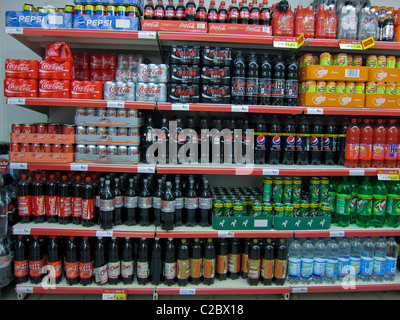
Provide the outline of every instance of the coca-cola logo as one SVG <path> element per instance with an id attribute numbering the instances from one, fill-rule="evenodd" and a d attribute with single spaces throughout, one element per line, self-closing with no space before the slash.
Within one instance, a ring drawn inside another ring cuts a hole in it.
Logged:
<path id="1" fill-rule="evenodd" d="M 63 82 L 57 82 L 45 81 L 41 81 L 40 84 L 40 88 L 41 90 L 54 91 L 64 91 L 69 89 L 67 88 L 65 88 Z"/>
<path id="2" fill-rule="evenodd" d="M 211 30 L 218 31 L 225 31 L 226 29 L 226 25 L 224 24 L 212 24 L 210 28 Z"/>
<path id="3" fill-rule="evenodd" d="M 73 92 L 76 93 L 98 93 L 98 91 L 96 91 L 95 85 L 88 84 L 86 85 L 75 84 L 72 89 Z"/>
<path id="4" fill-rule="evenodd" d="M 24 84 L 18 85 L 13 82 L 11 82 L 7 84 L 7 90 L 15 92 L 28 92 L 32 91 L 32 86 L 28 84 Z"/>
<path id="5" fill-rule="evenodd" d="M 193 96 L 195 93 L 195 88 L 191 88 L 183 89 L 177 88 L 179 89 L 176 89 L 174 93 L 176 97 L 177 96 Z"/>
<path id="6" fill-rule="evenodd" d="M 45 71 L 63 71 L 67 68 L 65 68 L 66 64 L 62 63 L 49 63 L 45 61 L 41 61 L 40 66 L 40 70 Z"/>
<path id="7" fill-rule="evenodd" d="M 209 76 L 218 76 L 222 77 L 226 76 L 227 70 L 225 69 L 206 69 L 205 74 Z"/>
<path id="8" fill-rule="evenodd" d="M 114 86 L 109 87 L 109 92 L 112 93 L 119 93 L 121 94 L 126 93 L 130 93 L 132 88 L 131 86 L 118 86 L 114 85 Z"/>
<path id="9" fill-rule="evenodd" d="M 197 29 L 197 24 L 193 22 L 191 23 L 181 22 L 183 23 L 180 23 L 178 28 L 181 29 L 179 28 L 186 29 Z"/>
<path id="10" fill-rule="evenodd" d="M 143 75 L 156 76 L 162 75 L 164 73 L 165 69 L 164 67 L 149 68 L 148 66 L 144 66 L 141 72 L 142 72 Z"/>
<path id="11" fill-rule="evenodd" d="M 181 70 L 183 69 L 178 69 L 176 72 L 177 75 L 183 77 L 196 76 L 197 74 L 197 69 L 192 68 L 194 69 Z"/>
<path id="12" fill-rule="evenodd" d="M 247 26 L 246 28 L 246 32 L 251 32 L 260 33 L 262 30 L 262 26 Z"/>
<path id="13" fill-rule="evenodd" d="M 209 53 L 209 57 L 212 58 L 228 58 L 229 56 L 229 51 L 225 50 L 218 51 L 214 50 L 211 50 Z"/>
<path id="14" fill-rule="evenodd" d="M 159 28 L 160 22 L 150 21 L 143 20 L 142 28 L 144 29 L 147 28 Z"/>
<path id="15" fill-rule="evenodd" d="M 246 83 L 245 81 L 237 81 L 238 82 L 235 82 L 233 87 L 235 88 L 233 89 L 239 89 L 245 87 Z"/>
<path id="16" fill-rule="evenodd" d="M 138 91 L 139 93 L 152 94 L 158 94 L 160 91 L 160 87 L 158 86 L 152 86 L 150 87 L 142 86 L 140 87 L 139 87 Z"/>
<path id="17" fill-rule="evenodd" d="M 221 96 L 226 94 L 227 92 L 226 88 L 209 88 L 206 90 L 207 94 L 214 95 L 221 95 Z"/>
<path id="18" fill-rule="evenodd" d="M 27 63 L 23 63 L 15 64 L 14 61 L 9 61 L 11 62 L 7 63 L 6 68 L 7 71 L 32 71 L 34 70 L 30 70 L 30 65 Z"/>

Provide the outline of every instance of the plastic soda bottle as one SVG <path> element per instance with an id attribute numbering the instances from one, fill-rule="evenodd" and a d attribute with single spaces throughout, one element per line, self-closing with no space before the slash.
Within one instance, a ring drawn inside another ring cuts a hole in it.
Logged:
<path id="1" fill-rule="evenodd" d="M 293 242 L 290 244 L 288 254 L 288 282 L 291 284 L 296 284 L 300 281 L 301 263 L 301 252 L 302 248 L 298 239 L 295 238 Z"/>
<path id="2" fill-rule="evenodd" d="M 372 241 L 371 237 L 367 237 L 362 244 L 361 262 L 360 267 L 360 279 L 363 281 L 370 281 L 373 272 L 374 252 L 374 245 Z"/>
<path id="3" fill-rule="evenodd" d="M 315 242 L 314 247 L 314 257 L 313 274 L 313 278 L 314 282 L 319 283 L 321 283 L 324 279 L 325 275 L 326 253 L 326 246 L 324 241 L 321 237 Z"/>
<path id="4" fill-rule="evenodd" d="M 338 226 L 345 227 L 349 226 L 350 222 L 350 213 L 351 191 L 352 191 L 346 175 L 338 186 L 336 197 L 336 223 Z"/>
<path id="5" fill-rule="evenodd" d="M 390 182 L 388 189 L 387 200 L 387 207 L 386 224 L 390 227 L 396 228 L 400 226 L 400 183 L 397 181 L 392 181 L 394 182 Z"/>
<path id="6" fill-rule="evenodd" d="M 383 119 L 378 119 L 378 120 L 376 124 L 373 129 L 373 141 L 372 160 L 371 167 L 376 168 L 382 168 L 384 164 L 385 152 L 386 134 L 386 130 Z"/>
<path id="7" fill-rule="evenodd" d="M 358 124 L 357 123 L 357 119 L 352 119 L 347 129 L 346 136 L 346 146 L 345 163 L 345 167 L 354 168 L 358 166 L 359 155 L 360 139 L 360 128 Z"/>
<path id="8" fill-rule="evenodd" d="M 396 120 L 392 119 L 390 121 L 389 119 L 389 124 L 386 129 L 386 135 L 385 154 L 384 167 L 390 168 L 394 168 L 396 167 L 397 155 L 398 134 L 398 129 L 395 122 Z"/>
<path id="9" fill-rule="evenodd" d="M 356 211 L 357 217 L 356 224 L 360 227 L 365 228 L 369 227 L 372 213 L 373 195 L 373 188 L 370 182 L 368 177 L 364 177 L 364 179 L 357 191 L 357 207 Z"/>
<path id="10" fill-rule="evenodd" d="M 386 242 L 387 247 L 386 256 L 386 261 L 385 278 L 386 280 L 393 281 L 396 273 L 397 257 L 398 250 L 398 246 L 394 238 L 393 237 L 389 237 Z"/>
<path id="11" fill-rule="evenodd" d="M 384 240 L 384 237 L 380 236 L 378 240 L 375 242 L 374 251 L 373 273 L 373 279 L 376 281 L 382 281 L 385 274 L 386 260 L 387 248 L 386 244 Z"/>
<path id="12" fill-rule="evenodd" d="M 384 226 L 387 206 L 387 189 L 385 183 L 382 181 L 377 181 L 374 186 L 373 189 L 373 206 L 372 225 L 379 228 Z"/>
<path id="13" fill-rule="evenodd" d="M 326 256 L 325 273 L 325 277 L 327 282 L 329 283 L 333 283 L 336 281 L 338 274 L 338 265 L 339 251 L 339 247 L 335 239 L 336 238 L 331 238 L 326 247 Z"/>
<path id="14" fill-rule="evenodd" d="M 371 165 L 372 155 L 373 133 L 373 129 L 369 119 L 364 119 L 363 123 L 362 123 L 360 135 L 359 162 L 359 166 L 362 168 L 369 168 Z"/>

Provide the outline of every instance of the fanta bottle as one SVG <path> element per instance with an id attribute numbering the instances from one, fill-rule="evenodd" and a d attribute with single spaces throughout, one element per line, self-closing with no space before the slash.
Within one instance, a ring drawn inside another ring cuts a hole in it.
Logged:
<path id="1" fill-rule="evenodd" d="M 361 128 L 360 137 L 359 160 L 358 165 L 359 163 L 359 167 L 364 168 L 369 168 L 371 165 L 372 155 L 373 133 L 373 129 L 369 119 L 365 119 L 362 124 Z"/>
<path id="2" fill-rule="evenodd" d="M 397 126 L 394 119 L 390 119 L 392 120 L 389 120 L 389 124 L 386 129 L 386 133 L 385 154 L 384 167 L 391 168 L 396 168 L 397 154 L 398 135 L 399 135 Z"/>
<path id="3" fill-rule="evenodd" d="M 378 119 L 378 120 L 373 129 L 373 143 L 372 158 L 371 167 L 376 168 L 382 168 L 384 164 L 385 153 L 386 131 L 385 125 L 383 119 Z"/>
<path id="4" fill-rule="evenodd" d="M 358 124 L 357 123 L 357 119 L 352 119 L 347 129 L 346 136 L 346 146 L 345 163 L 345 167 L 352 168 L 356 168 L 358 165 L 359 156 L 360 138 L 360 128 Z"/>

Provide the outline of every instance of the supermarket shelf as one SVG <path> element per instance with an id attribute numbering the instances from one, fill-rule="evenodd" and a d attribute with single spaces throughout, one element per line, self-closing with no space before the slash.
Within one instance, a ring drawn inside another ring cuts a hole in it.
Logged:
<path id="1" fill-rule="evenodd" d="M 169 111 L 201 111 L 224 112 L 238 112 L 261 113 L 266 113 L 289 114 L 302 114 L 303 110 L 303 107 L 272 106 L 246 105 L 217 104 L 207 104 L 197 103 L 193 104 L 171 103 L 157 103 L 158 110 Z"/>
<path id="2" fill-rule="evenodd" d="M 211 227 L 202 227 L 197 225 L 193 227 L 182 226 L 176 227 L 170 231 L 165 231 L 158 227 L 157 226 L 156 232 L 156 236 L 160 238 L 234 238 L 232 237 L 239 238 L 289 238 L 293 237 L 293 231 L 291 230 L 282 231 L 278 230 L 236 230 L 232 231 L 224 230 L 216 230 Z"/>
<path id="3" fill-rule="evenodd" d="M 23 106 L 47 106 L 70 107 L 84 107 L 99 108 L 116 107 L 128 109 L 146 109 L 150 110 L 155 109 L 155 103 L 151 102 L 122 101 L 95 100 L 87 99 L 64 99 L 42 98 L 7 98 L 7 104 L 15 104 Z"/>
<path id="4" fill-rule="evenodd" d="M 400 110 L 398 109 L 371 108 L 343 108 L 337 107 L 339 108 L 333 107 L 304 107 L 304 114 L 313 115 L 343 115 L 366 116 L 400 116 Z"/>
<path id="5" fill-rule="evenodd" d="M 156 32 L 128 31 L 102 30 L 74 29 L 55 29 L 33 28 L 6 28 L 4 32 L 9 34 L 40 56 L 43 56 L 45 48 L 48 43 L 60 41 L 61 39 L 69 44 L 71 49 L 94 50 L 103 50 L 108 48 L 114 50 L 123 50 L 147 52 L 151 51 L 155 51 L 159 52 L 159 48 Z"/>
<path id="6" fill-rule="evenodd" d="M 155 226 L 116 226 L 109 230 L 102 230 L 99 226 L 85 227 L 79 225 L 69 224 L 64 225 L 56 223 L 46 223 L 37 224 L 33 223 L 19 223 L 13 226 L 13 235 L 39 235 L 48 236 L 52 235 L 57 236 L 83 236 L 94 237 L 96 236 L 113 237 L 148 238 L 154 238 L 155 230 Z"/>

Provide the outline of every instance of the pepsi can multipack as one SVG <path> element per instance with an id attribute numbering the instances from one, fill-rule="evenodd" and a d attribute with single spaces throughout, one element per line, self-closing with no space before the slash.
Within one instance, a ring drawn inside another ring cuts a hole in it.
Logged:
<path id="1" fill-rule="evenodd" d="M 172 103 L 198 103 L 199 101 L 199 85 L 195 84 L 171 84 L 169 85 L 168 94 L 168 101 Z"/>
<path id="2" fill-rule="evenodd" d="M 171 65 L 170 68 L 170 82 L 175 83 L 193 83 L 198 84 L 200 81 L 200 69 L 198 65 Z"/>
<path id="3" fill-rule="evenodd" d="M 230 98 L 231 100 L 230 91 L 230 86 L 228 85 L 213 85 L 203 84 L 202 87 L 201 102 L 203 103 L 218 104 L 230 104 Z"/>
<path id="4" fill-rule="evenodd" d="M 200 63 L 200 47 L 198 46 L 182 46 L 172 45 L 170 48 L 170 63 L 172 64 L 187 65 L 199 65 Z"/>
<path id="5" fill-rule="evenodd" d="M 231 75 L 230 71 L 230 67 L 207 66 L 206 66 L 202 67 L 201 75 L 201 79 L 203 84 L 230 84 L 230 79 Z"/>
<path id="6" fill-rule="evenodd" d="M 232 61 L 232 51 L 230 48 L 226 48 L 212 47 L 205 46 L 202 50 L 201 57 L 203 65 L 208 66 L 230 66 Z"/>

